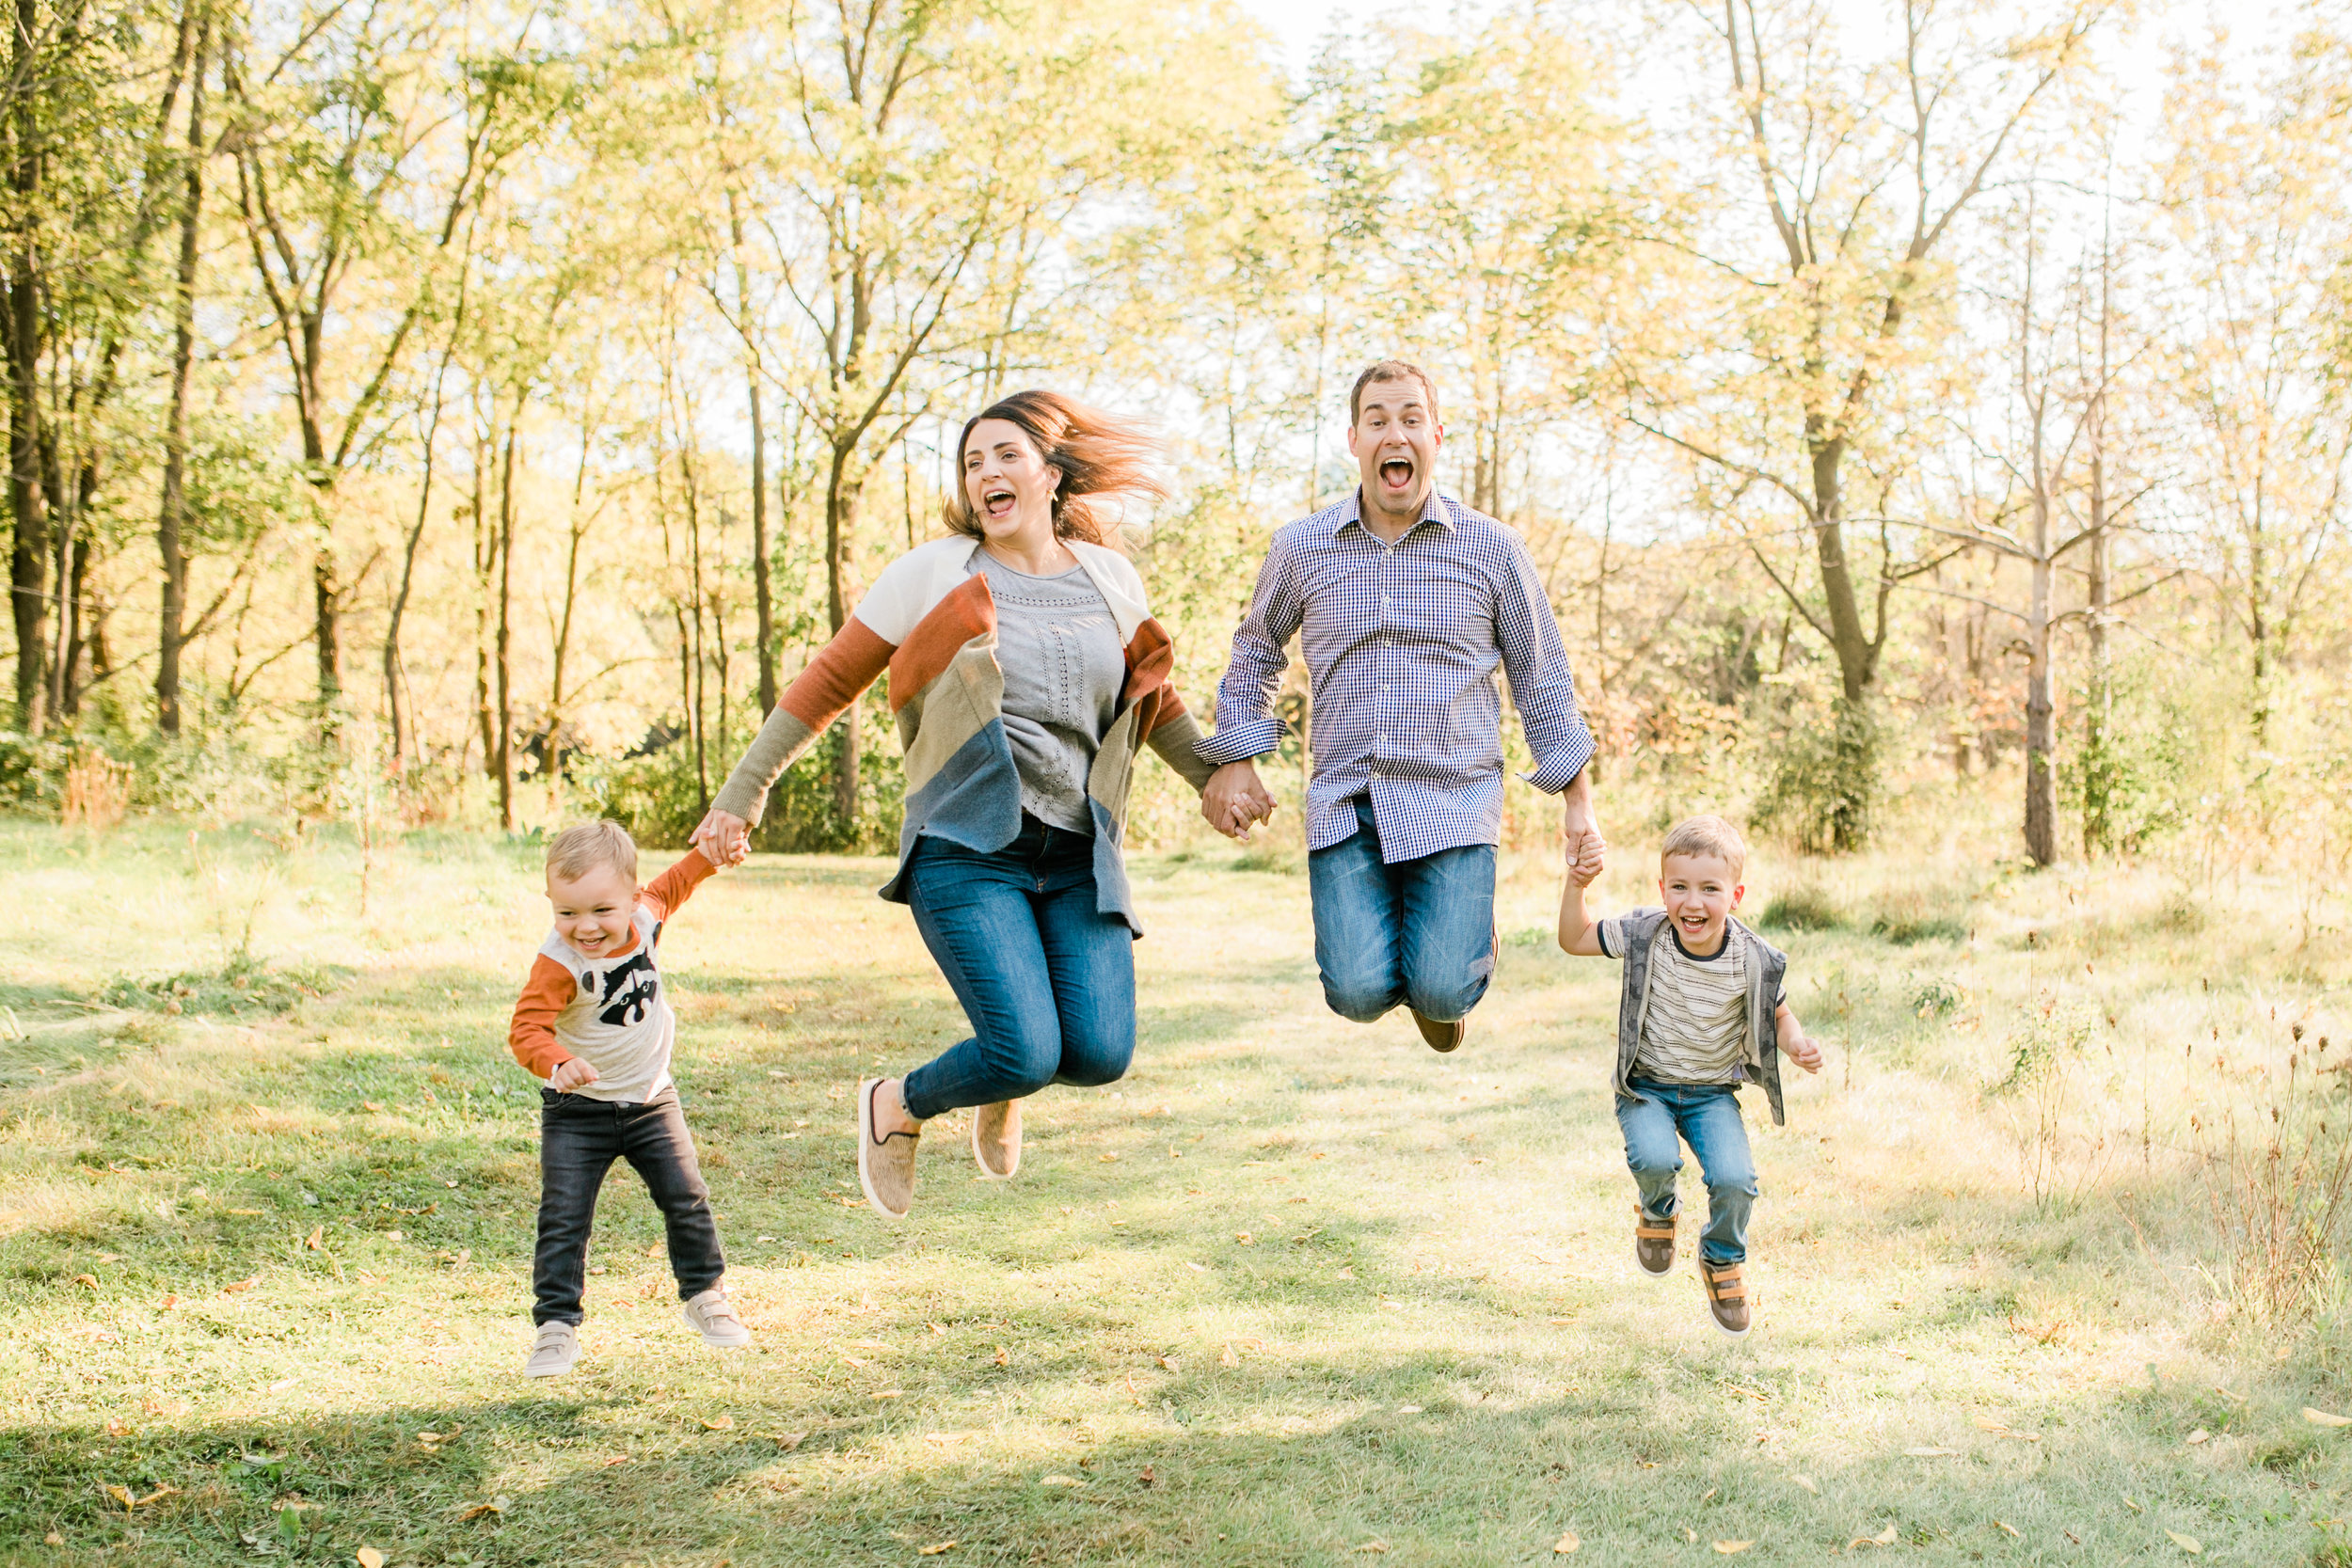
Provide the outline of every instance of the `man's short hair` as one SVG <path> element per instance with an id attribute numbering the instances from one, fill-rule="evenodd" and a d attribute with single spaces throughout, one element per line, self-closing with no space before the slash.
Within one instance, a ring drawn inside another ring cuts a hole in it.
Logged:
<path id="1" fill-rule="evenodd" d="M 1720 816 L 1702 815 L 1681 821 L 1667 833 L 1661 849 L 1661 862 L 1673 855 L 1701 855 L 1720 859 L 1726 863 L 1736 883 L 1743 873 L 1747 850 L 1743 840 L 1735 827 Z"/>
<path id="2" fill-rule="evenodd" d="M 1432 378 L 1418 366 L 1396 359 L 1383 359 L 1371 365 L 1359 373 L 1350 393 L 1350 423 L 1352 428 L 1359 420 L 1362 393 L 1367 386 L 1376 382 L 1416 380 L 1421 384 L 1427 403 L 1431 424 L 1439 423 L 1438 395 Z"/>
<path id="3" fill-rule="evenodd" d="M 638 872 L 638 848 L 629 833 L 620 823 L 609 819 L 573 825 L 558 833 L 548 845 L 546 866 L 548 875 L 575 882 L 595 869 L 615 869 L 634 886 Z"/>

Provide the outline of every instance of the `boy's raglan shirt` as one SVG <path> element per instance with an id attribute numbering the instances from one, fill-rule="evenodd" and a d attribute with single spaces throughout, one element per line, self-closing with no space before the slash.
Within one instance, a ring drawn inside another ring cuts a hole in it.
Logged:
<path id="1" fill-rule="evenodd" d="M 1756 1063 L 1757 1050 L 1748 1029 L 1747 998 L 1751 955 L 1739 932 L 1728 928 L 1715 954 L 1701 956 L 1689 953 L 1670 921 L 1663 933 L 1668 939 L 1650 947 L 1649 988 L 1633 1069 L 1637 1076 L 1664 1084 L 1735 1085 L 1742 1081 L 1745 1068 Z M 1622 959 L 1626 951 L 1625 916 L 1597 921 L 1597 940 L 1605 957 Z M 1775 1007 L 1786 1002 L 1785 984 L 1771 999 Z"/>
<path id="2" fill-rule="evenodd" d="M 540 949 L 516 1006 L 510 1029 L 510 1049 L 520 1065 L 544 1083 L 568 1059 L 582 1058 L 598 1072 L 596 1081 L 567 1092 L 609 1102 L 645 1103 L 671 1086 L 670 1063 L 675 1030 L 675 1015 L 662 992 L 657 960 L 658 942 L 664 923 L 717 868 L 698 850 L 691 850 L 644 890 L 632 917 L 634 939 L 627 950 L 588 958 L 552 930 Z"/>

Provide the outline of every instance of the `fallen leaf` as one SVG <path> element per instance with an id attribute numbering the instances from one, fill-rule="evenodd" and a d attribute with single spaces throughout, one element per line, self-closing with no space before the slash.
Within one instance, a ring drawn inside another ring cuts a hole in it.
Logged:
<path id="1" fill-rule="evenodd" d="M 1240 1359 L 1230 1342 L 1223 1346 L 1219 1360 L 1222 1366 L 1229 1368 L 1237 1367 Z"/>
<path id="2" fill-rule="evenodd" d="M 127 1435 L 131 1430 L 128 1424 L 118 1417 L 108 1417 L 104 1424 L 104 1430 L 107 1435 L 117 1437 Z"/>
<path id="3" fill-rule="evenodd" d="M 1156 1357 L 1158 1365 L 1164 1369 L 1173 1371 L 1181 1371 L 1181 1366 L 1176 1357 L 1168 1355 L 1163 1355 Z"/>
<path id="4" fill-rule="evenodd" d="M 853 1356 L 844 1355 L 840 1358 L 851 1367 L 864 1368 L 869 1364 L 867 1360 Z"/>
<path id="5" fill-rule="evenodd" d="M 2342 1427 L 2352 1426 L 2352 1417 L 2328 1413 L 2311 1407 L 2303 1407 L 2302 1416 L 2310 1423 L 2326 1427 Z"/>
<path id="6" fill-rule="evenodd" d="M 886 1401 L 903 1398 L 903 1390 L 896 1389 L 890 1389 L 875 1392 L 870 1397 L 876 1401 Z"/>
<path id="7" fill-rule="evenodd" d="M 76 1275 L 73 1282 L 87 1289 L 94 1291 L 98 1288 L 98 1282 L 92 1275 L 85 1273 Z"/>
<path id="8" fill-rule="evenodd" d="M 731 1430 L 736 1424 L 735 1419 L 730 1414 L 723 1414 L 714 1418 L 704 1418 L 701 1423 L 706 1430 L 718 1431 Z"/>
<path id="9" fill-rule="evenodd" d="M 158 1309 L 167 1311 L 177 1307 L 180 1303 L 182 1298 L 175 1293 L 167 1293 L 159 1305 Z"/>
<path id="10" fill-rule="evenodd" d="M 1089 1483 L 1082 1479 L 1063 1474 L 1050 1474 L 1041 1478 L 1039 1484 L 1048 1486 L 1080 1489 L 1086 1488 Z"/>
<path id="11" fill-rule="evenodd" d="M 1391 1549 L 1386 1541 L 1376 1537 L 1366 1541 L 1353 1549 L 1356 1553 L 1385 1554 Z"/>
<path id="12" fill-rule="evenodd" d="M 1820 1487 L 1813 1480 L 1804 1474 L 1794 1474 L 1790 1478 L 1794 1484 L 1814 1495 L 1819 1495 Z"/>
<path id="13" fill-rule="evenodd" d="M 1119 1158 L 1118 1154 L 1107 1152 L 1097 1156 L 1100 1163 L 1115 1163 Z"/>
<path id="14" fill-rule="evenodd" d="M 362 1545 L 355 1554 L 358 1568 L 383 1568 L 386 1561 L 385 1553 L 371 1545 Z"/>
<path id="15" fill-rule="evenodd" d="M 927 1557 L 939 1556 L 954 1548 L 959 1544 L 954 1539 L 928 1545 L 918 1548 L 918 1555 Z"/>
<path id="16" fill-rule="evenodd" d="M 1698 1538 L 1696 1530 L 1685 1526 L 1686 1541 L 1692 1544 L 1696 1544 Z"/>
<path id="17" fill-rule="evenodd" d="M 1581 1543 L 1580 1537 L 1572 1531 L 1563 1533 L 1552 1548 L 1554 1555 L 1570 1555 L 1580 1550 Z"/>
<path id="18" fill-rule="evenodd" d="M 1748 1551 L 1756 1543 L 1752 1540 L 1719 1540 L 1712 1543 L 1713 1550 L 1720 1555 L 1733 1555 Z"/>
<path id="19" fill-rule="evenodd" d="M 805 1432 L 796 1432 L 777 1434 L 774 1439 L 778 1447 L 785 1451 L 791 1451 L 799 1447 L 809 1434 Z"/>
<path id="20" fill-rule="evenodd" d="M 2070 1543 L 2077 1545 L 2081 1544 L 2080 1538 L 2070 1529 L 2062 1529 L 2062 1533 Z"/>
<path id="21" fill-rule="evenodd" d="M 1401 1415 L 1408 1415 L 1423 1413 L 1423 1407 L 1417 1404 L 1405 1404 L 1397 1407 L 1397 1413 Z"/>
<path id="22" fill-rule="evenodd" d="M 2192 1431 L 2185 1440 L 2188 1445 L 2200 1445 L 2208 1441 L 2210 1434 L 2205 1429 L 2199 1428 Z"/>
<path id="23" fill-rule="evenodd" d="M 250 1276 L 245 1279 L 225 1285 L 221 1289 L 220 1293 L 225 1295 L 240 1293 L 249 1290 L 258 1284 L 258 1276 Z"/>
<path id="24" fill-rule="evenodd" d="M 2005 1522 L 1996 1519 L 1993 1521 L 1995 1527 L 2014 1538 L 2020 1538 L 2020 1532 Z"/>
<path id="25" fill-rule="evenodd" d="M 60 1546 L 66 1543 L 61 1533 L 53 1529 L 47 1533 L 44 1539 L 44 1544 L 53 1546 Z"/>
<path id="26" fill-rule="evenodd" d="M 464 1509 L 456 1515 L 461 1523 L 491 1515 L 502 1516 L 511 1504 L 511 1497 L 501 1495 L 488 1501 L 479 1502 Z"/>
<path id="27" fill-rule="evenodd" d="M 1147 1465 L 1138 1475 L 1138 1483 L 1148 1489 L 1156 1487 L 1158 1483 L 1153 1466 Z"/>
<path id="28" fill-rule="evenodd" d="M 999 1346 L 992 1363 L 997 1366 L 1009 1366 L 1009 1352 L 1006 1347 Z"/>
<path id="29" fill-rule="evenodd" d="M 103 1489 L 105 1494 L 119 1502 L 127 1510 L 135 1506 L 135 1496 L 127 1487 L 108 1482 Z"/>
<path id="30" fill-rule="evenodd" d="M 2201 1555 L 2201 1544 L 2194 1538 L 2180 1532 L 2168 1528 L 2165 1532 L 2169 1538 L 2185 1553 L 2194 1556 Z"/>
<path id="31" fill-rule="evenodd" d="M 1243 1232 L 1235 1233 L 1234 1239 L 1238 1243 L 1247 1244 L 1250 1243 L 1253 1239 L 1252 1232 Z"/>
<path id="32" fill-rule="evenodd" d="M 2141 1505 L 2128 1496 L 2124 1496 L 2121 1498 L 2128 1508 L 2137 1514 L 2144 1512 Z"/>
<path id="33" fill-rule="evenodd" d="M 315 1228 L 305 1238 L 304 1245 L 310 1250 L 323 1250 L 324 1227 L 322 1224 L 313 1227 Z"/>
<path id="34" fill-rule="evenodd" d="M 1549 1320 L 1549 1324 L 1555 1326 L 1568 1325 L 1574 1323 L 1574 1319 L 1567 1317 L 1553 1317 Z"/>
<path id="35" fill-rule="evenodd" d="M 1344 1266 L 1337 1272 L 1335 1277 L 1339 1279 L 1351 1280 L 1356 1278 L 1352 1267 Z"/>

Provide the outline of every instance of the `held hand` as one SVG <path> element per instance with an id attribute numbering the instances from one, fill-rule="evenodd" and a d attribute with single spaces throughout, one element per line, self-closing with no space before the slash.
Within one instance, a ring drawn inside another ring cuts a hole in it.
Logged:
<path id="1" fill-rule="evenodd" d="M 1793 1038 L 1783 1043 L 1780 1049 L 1808 1073 L 1819 1074 L 1823 1059 L 1820 1046 L 1806 1036 L 1800 1034 Z"/>
<path id="2" fill-rule="evenodd" d="M 1595 834 L 1581 843 L 1569 845 L 1568 875 L 1579 888 L 1589 887 L 1605 870 L 1604 847 Z"/>
<path id="3" fill-rule="evenodd" d="M 747 820 L 713 807 L 691 835 L 690 842 L 715 866 L 723 868 L 742 863 L 749 854 L 749 825 Z"/>
<path id="4" fill-rule="evenodd" d="M 1221 833 L 1246 843 L 1252 824 L 1272 817 L 1276 803 L 1258 777 L 1253 761 L 1246 760 L 1222 766 L 1213 773 L 1201 796 L 1201 811 L 1205 819 Z"/>
<path id="5" fill-rule="evenodd" d="M 559 1093 L 567 1093 L 575 1088 L 596 1082 L 599 1074 L 584 1058 L 572 1057 L 558 1066 L 550 1076 L 549 1085 Z"/>

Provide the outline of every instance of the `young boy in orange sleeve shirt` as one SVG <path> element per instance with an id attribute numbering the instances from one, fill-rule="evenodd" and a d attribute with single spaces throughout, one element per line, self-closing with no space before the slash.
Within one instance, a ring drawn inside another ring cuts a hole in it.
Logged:
<path id="1" fill-rule="evenodd" d="M 597 1194 L 612 1161 L 625 1158 L 645 1182 L 666 1220 L 668 1252 L 688 1321 L 712 1347 L 741 1347 L 751 1338 L 723 1289 L 723 1259 L 695 1151 L 669 1070 L 676 1021 L 661 988 L 656 951 L 664 924 L 717 867 L 698 851 L 691 851 L 647 887 L 638 887 L 636 845 L 620 824 L 604 821 L 567 828 L 549 843 L 545 876 L 555 920 L 515 1007 L 509 1041 L 514 1056 L 542 1085 L 542 1188 L 533 1274 L 535 1341 L 525 1373 L 543 1377 L 570 1371 L 577 1360 L 586 1257 Z"/>

